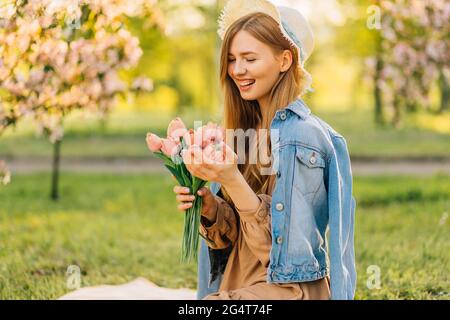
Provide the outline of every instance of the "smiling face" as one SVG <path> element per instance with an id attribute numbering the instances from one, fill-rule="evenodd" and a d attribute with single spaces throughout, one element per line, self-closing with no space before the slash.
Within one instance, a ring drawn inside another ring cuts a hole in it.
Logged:
<path id="1" fill-rule="evenodd" d="M 228 74 L 237 86 L 243 99 L 246 100 L 257 100 L 261 102 L 267 99 L 273 87 L 279 78 L 280 74 L 288 69 L 292 61 L 289 50 L 280 51 L 279 53 L 275 53 L 271 47 L 255 38 L 245 30 L 240 30 L 234 37 L 231 42 L 228 57 Z"/>

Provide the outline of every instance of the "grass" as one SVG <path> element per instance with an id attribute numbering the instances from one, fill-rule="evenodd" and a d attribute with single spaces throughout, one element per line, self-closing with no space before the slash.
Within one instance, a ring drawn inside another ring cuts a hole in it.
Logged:
<path id="1" fill-rule="evenodd" d="M 377 157 L 394 158 L 398 157 L 405 158 L 431 158 L 435 157 L 444 158 L 450 158 L 450 133 L 440 132 L 438 127 L 434 128 L 426 127 L 421 125 L 423 119 L 429 119 L 429 115 L 422 114 L 414 115 L 407 117 L 407 119 L 400 128 L 395 128 L 387 126 L 381 128 L 376 126 L 372 120 L 372 111 L 356 110 L 347 112 L 318 112 L 319 116 L 326 121 L 346 138 L 349 147 L 349 151 L 352 157 Z M 436 118 L 443 119 L 449 118 L 446 122 L 447 127 L 450 127 L 450 115 L 444 115 Z"/>
<path id="2" fill-rule="evenodd" d="M 15 175 L 13 183 L 2 191 L 1 198 L 2 207 L 0 217 L 0 242 L 2 246 L 0 253 L 1 268 L 0 273 L 0 299 L 18 298 L 35 299 L 53 299 L 68 291 L 65 286 L 65 273 L 69 265 L 78 265 L 83 272 L 82 285 L 87 286 L 100 283 L 122 283 L 139 276 L 143 276 L 162 286 L 178 287 L 193 286 L 196 280 L 196 269 L 194 265 L 185 266 L 179 263 L 183 219 L 182 214 L 177 211 L 173 197 L 169 190 L 173 182 L 169 176 L 151 176 L 63 175 L 61 189 L 63 197 L 57 204 L 47 200 L 47 182 L 49 178 L 45 173 L 29 176 Z"/>
<path id="3" fill-rule="evenodd" d="M 419 125 L 425 119 L 425 124 L 431 123 L 428 115 L 414 115 L 401 129 L 385 128 L 377 128 L 372 121 L 372 115 L 369 110 L 358 110 L 339 112 L 318 110 L 317 114 L 345 136 L 349 145 L 349 150 L 352 157 L 450 157 L 450 134 Z M 62 153 L 64 157 L 101 157 L 105 158 L 122 157 L 147 157 L 149 153 L 145 145 L 145 136 L 148 130 L 164 136 L 170 115 L 132 112 L 114 112 L 104 128 L 96 118 L 82 118 L 78 113 L 67 120 L 66 133 L 62 145 Z M 32 158 L 40 157 L 47 158 L 51 156 L 52 146 L 44 137 L 37 138 L 30 123 L 24 122 L 15 130 L 9 130 L 0 138 L 0 158 L 28 157 Z M 208 120 L 219 121 L 220 116 L 188 111 L 180 115 L 189 127 L 194 127 L 194 119 L 200 119 L 205 124 Z M 445 118 L 450 116 L 445 115 L 438 118 L 445 122 Z"/>
<path id="4" fill-rule="evenodd" d="M 66 271 L 69 265 L 79 265 L 82 273 L 82 286 L 102 284 L 121 284 L 142 275 L 161 286 L 196 288 L 196 264 L 184 265 L 179 263 L 183 223 L 182 214 L 177 211 L 172 188 L 175 183 L 168 174 L 131 175 L 77 174 L 63 173 L 61 181 L 61 200 L 55 204 L 48 199 L 48 183 L 50 178 L 47 173 L 26 175 L 14 175 L 12 184 L 0 190 L 0 299 L 54 299 L 70 291 L 66 286 Z M 450 179 L 447 175 L 425 178 L 399 177 L 355 178 L 355 196 L 358 201 L 355 243 L 358 275 L 357 299 L 450 299 L 450 279 L 448 273 L 450 253 L 450 221 L 446 218 L 450 210 Z M 366 285 L 370 275 L 366 271 L 370 265 L 379 266 L 381 273 L 381 288 L 369 290 Z"/>
<path id="5" fill-rule="evenodd" d="M 432 178 L 391 177 L 355 178 L 355 194 L 358 202 L 356 222 L 355 248 L 357 261 L 358 283 L 356 299 L 450 299 L 450 278 L 448 274 L 450 259 L 450 222 L 448 218 L 450 211 L 450 176 L 436 176 Z M 368 289 L 367 284 L 372 274 L 368 268 L 370 266 L 377 266 L 381 272 L 381 289 Z"/>

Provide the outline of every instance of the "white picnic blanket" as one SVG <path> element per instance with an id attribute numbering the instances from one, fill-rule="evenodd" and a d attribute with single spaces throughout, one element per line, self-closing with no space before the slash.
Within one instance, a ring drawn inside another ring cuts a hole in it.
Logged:
<path id="1" fill-rule="evenodd" d="M 71 292 L 59 298 L 59 300 L 196 300 L 196 292 L 195 290 L 183 288 L 179 289 L 160 287 L 148 280 L 140 277 L 130 282 L 120 285 L 103 285 L 81 288 Z"/>

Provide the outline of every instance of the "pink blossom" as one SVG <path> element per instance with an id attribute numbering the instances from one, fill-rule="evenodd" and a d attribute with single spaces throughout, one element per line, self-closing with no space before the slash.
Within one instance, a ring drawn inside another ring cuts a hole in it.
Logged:
<path id="1" fill-rule="evenodd" d="M 203 140 L 205 144 L 204 146 L 211 143 L 218 143 L 222 141 L 223 141 L 224 134 L 223 129 L 218 126 L 217 124 L 210 122 L 209 121 L 204 130 L 204 135 Z"/>
<path id="2" fill-rule="evenodd" d="M 146 15 L 153 10 L 154 0 L 136 0 L 130 7 L 130 2 L 125 0 L 85 0 L 73 1 L 33 0 L 0 6 L 0 14 L 4 19 L 0 23 L 0 77 L 5 99 L 8 103 L 8 114 L 0 116 L 12 119 L 14 124 L 24 113 L 35 118 L 41 128 L 45 128 L 52 140 L 58 139 L 63 134 L 58 121 L 51 120 L 46 115 L 55 115 L 58 120 L 75 109 L 85 109 L 103 114 L 109 111 L 114 104 L 117 94 L 125 92 L 131 88 L 121 81 L 117 75 L 125 68 L 135 67 L 142 54 L 138 38 L 131 34 L 124 23 L 125 16 Z M 74 33 L 74 39 L 67 40 L 72 27 L 66 28 L 68 20 L 79 20 L 80 35 Z M 82 6 L 87 6 L 95 19 L 80 20 Z M 150 89 L 150 82 L 141 78 L 133 86 L 142 89 Z M 19 74 L 19 70 L 28 70 L 22 78 Z M 93 37 L 83 38 L 85 33 L 92 33 Z M 6 127 L 4 120 L 0 126 L 2 130 Z M 132 6 L 140 10 L 131 10 Z"/>
<path id="3" fill-rule="evenodd" d="M 104 88 L 106 94 L 113 94 L 117 92 L 122 91 L 125 89 L 125 84 L 119 79 L 118 75 L 114 72 L 108 72 L 105 76 L 103 80 L 103 84 Z"/>
<path id="4" fill-rule="evenodd" d="M 28 83 L 30 86 L 34 86 L 38 85 L 44 80 L 45 74 L 43 70 L 41 69 L 36 69 L 31 71 L 29 76 Z"/>
<path id="5" fill-rule="evenodd" d="M 181 118 L 178 117 L 176 118 L 170 122 L 167 131 L 167 137 L 172 140 L 179 143 L 181 136 L 182 138 L 187 131 L 187 130 L 185 125 L 181 119 Z"/>
<path id="6" fill-rule="evenodd" d="M 226 153 L 231 151 L 231 148 L 228 148 L 225 142 L 223 141 L 222 141 L 217 145 L 214 156 L 215 160 L 221 162 L 225 161 L 226 156 Z"/>
<path id="7" fill-rule="evenodd" d="M 171 157 L 177 152 L 179 144 L 174 141 L 171 139 L 166 139 L 162 138 L 161 141 L 162 145 L 161 150 L 164 154 L 170 157 Z"/>
<path id="8" fill-rule="evenodd" d="M 155 152 L 161 151 L 162 145 L 162 139 L 156 135 L 152 133 L 148 133 L 146 137 L 146 141 L 147 145 L 150 150 L 150 151 Z"/>
<path id="9" fill-rule="evenodd" d="M 216 124 L 208 121 L 208 124 L 204 126 L 197 128 L 194 134 L 194 144 L 198 145 L 203 149 L 208 145 L 212 143 L 218 143 L 224 140 L 224 130 Z"/>
<path id="10" fill-rule="evenodd" d="M 151 80 L 146 77 L 141 76 L 134 79 L 131 87 L 133 90 L 146 91 L 148 92 L 152 90 L 153 88 L 153 84 Z"/>
<path id="11" fill-rule="evenodd" d="M 194 144 L 194 131 L 193 129 L 189 129 L 183 136 L 183 140 L 188 147 Z"/>

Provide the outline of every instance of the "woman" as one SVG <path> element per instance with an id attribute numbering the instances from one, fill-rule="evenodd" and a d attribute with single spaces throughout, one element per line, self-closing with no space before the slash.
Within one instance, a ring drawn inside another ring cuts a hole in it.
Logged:
<path id="1" fill-rule="evenodd" d="M 204 239 L 199 259 L 199 276 L 198 299 L 353 299 L 356 276 L 354 263 L 353 232 L 355 202 L 352 196 L 352 178 L 347 147 L 344 138 L 312 113 L 300 98 L 309 88 L 312 79 L 303 66 L 313 49 L 313 35 L 305 19 L 298 11 L 284 7 L 276 7 L 268 1 L 247 1 L 230 0 L 221 16 L 219 33 L 223 39 L 220 64 L 221 82 L 224 92 L 224 127 L 227 131 L 227 161 L 223 163 L 202 162 L 202 155 L 196 148 L 182 155 L 188 169 L 193 175 L 212 182 L 211 187 L 199 190 L 198 195 L 204 197 L 200 232 Z M 245 160 L 256 148 L 258 152 L 266 144 L 271 158 L 270 175 L 259 159 L 238 164 L 237 147 L 230 147 L 231 141 L 228 135 L 230 129 L 267 129 L 270 133 L 268 140 L 258 130 L 255 139 L 246 139 Z M 194 198 L 186 189 L 176 185 L 174 190 L 181 212 L 190 207 Z M 328 242 L 325 233 L 328 227 L 330 231 Z"/>

